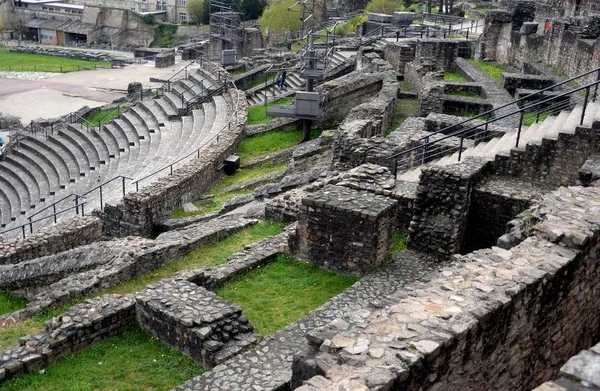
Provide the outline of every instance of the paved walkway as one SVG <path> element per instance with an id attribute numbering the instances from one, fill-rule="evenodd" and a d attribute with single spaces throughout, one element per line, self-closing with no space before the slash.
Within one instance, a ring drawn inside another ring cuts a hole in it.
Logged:
<path id="1" fill-rule="evenodd" d="M 380 308 L 386 304 L 396 303 L 399 295 L 403 295 L 403 287 L 416 280 L 426 278 L 426 274 L 436 269 L 436 266 L 421 259 L 419 254 L 409 251 L 404 251 L 396 257 L 394 262 L 364 277 L 360 281 L 301 320 L 275 334 L 251 350 L 237 356 L 202 376 L 195 378 L 172 391 L 219 391 L 223 390 L 238 391 L 262 391 L 279 389 L 291 380 L 291 367 L 294 353 L 304 350 L 307 345 L 305 334 L 309 330 L 326 325 L 337 318 L 342 318 L 347 322 L 356 324 L 367 322 L 372 308 Z"/>

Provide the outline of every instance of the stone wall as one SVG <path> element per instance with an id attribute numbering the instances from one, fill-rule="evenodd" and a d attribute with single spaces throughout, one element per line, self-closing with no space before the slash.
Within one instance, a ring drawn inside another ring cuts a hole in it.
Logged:
<path id="1" fill-rule="evenodd" d="M 142 235 L 150 235 L 156 222 L 184 203 L 196 200 L 224 175 L 218 168 L 222 165 L 223 160 L 237 149 L 244 136 L 244 130 L 247 120 L 247 101 L 240 91 L 237 113 L 231 120 L 230 125 L 219 134 L 202 153 L 199 159 L 195 159 L 175 171 L 173 175 L 160 179 L 148 186 L 143 187 L 140 192 L 127 194 L 121 203 L 115 206 L 107 205 L 104 212 L 104 229 L 107 234 L 113 236 Z M 233 114 L 238 97 L 237 90 L 231 89 L 224 94 L 228 99 L 229 113 Z"/>
<path id="2" fill-rule="evenodd" d="M 474 187 L 481 178 L 486 163 L 479 158 L 469 157 L 462 162 L 446 166 L 435 166 L 423 168 L 416 194 L 414 205 L 414 214 L 410 225 L 408 247 L 426 253 L 431 253 L 443 257 L 447 257 L 463 251 L 467 244 L 467 231 L 468 221 Z"/>
<path id="3" fill-rule="evenodd" d="M 331 391 L 340 389 L 365 390 L 399 389 L 412 390 L 527 390 L 556 377 L 564 362 L 582 349 L 587 348 L 600 337 L 600 292 L 598 260 L 600 246 L 599 209 L 590 203 L 600 197 L 600 188 L 563 188 L 546 196 L 542 202 L 542 217 L 526 240 L 509 250 L 495 248 L 479 251 L 458 257 L 455 262 L 420 281 L 407 285 L 391 304 L 374 311 L 366 322 L 348 322 L 352 326 L 341 329 L 335 326 L 351 317 L 347 316 L 307 333 L 312 350 L 295 360 L 293 384 L 297 384 L 311 376 L 315 376 L 297 391 Z"/>
<path id="4" fill-rule="evenodd" d="M 15 264 L 41 257 L 58 253 L 97 241 L 102 235 L 102 220 L 96 217 L 89 216 L 83 217 L 78 216 L 73 218 L 63 221 L 56 225 L 47 227 L 39 230 L 31 234 L 28 233 L 25 239 L 19 238 L 8 238 L 0 237 L 0 265 Z"/>
<path id="5" fill-rule="evenodd" d="M 157 55 L 154 59 L 155 63 L 155 67 L 160 68 L 165 68 L 171 66 L 175 64 L 175 54 L 172 52 L 164 53 L 164 52 Z"/>
<path id="6" fill-rule="evenodd" d="M 13 377 L 28 373 L 36 373 L 41 369 L 60 360 L 68 354 L 75 353 L 106 338 L 122 333 L 125 327 L 133 323 L 135 318 L 135 303 L 132 297 L 117 295 L 107 295 L 87 300 L 82 304 L 73 307 L 61 315 L 46 322 L 45 329 L 38 333 L 20 338 L 20 346 L 3 353 L 0 359 L 0 384 Z"/>
<path id="7" fill-rule="evenodd" d="M 593 128 L 577 127 L 574 134 L 560 133 L 558 139 L 543 139 L 542 144 L 529 144 L 524 148 L 512 149 L 509 156 L 498 155 L 490 166 L 490 170 L 500 175 L 527 179 L 534 182 L 557 187 L 576 183 L 579 170 L 589 157 L 591 155 L 599 150 L 599 137 L 600 123 L 595 123 Z"/>
<path id="8" fill-rule="evenodd" d="M 260 341 L 261 337 L 253 332 L 253 328 L 239 307 L 188 281 L 175 279 L 166 279 L 152 285 L 136 296 L 136 316 L 141 327 L 157 338 L 187 355 L 204 368 L 210 369 L 251 345 Z"/>
<path id="9" fill-rule="evenodd" d="M 560 368 L 560 372 L 558 378 L 551 381 L 547 382 L 536 388 L 532 391 L 557 391 L 580 390 L 586 390 L 595 391 L 600 390 L 600 372 L 597 370 L 600 363 L 600 343 L 588 349 L 582 351 L 572 357 Z"/>
<path id="10" fill-rule="evenodd" d="M 397 203 L 390 198 L 366 193 L 339 186 L 326 186 L 303 198 L 298 215 L 298 221 L 295 235 L 290 236 L 289 246 L 292 253 L 300 260 L 306 260 L 323 268 L 344 273 L 363 274 L 371 270 L 391 256 L 396 221 Z"/>

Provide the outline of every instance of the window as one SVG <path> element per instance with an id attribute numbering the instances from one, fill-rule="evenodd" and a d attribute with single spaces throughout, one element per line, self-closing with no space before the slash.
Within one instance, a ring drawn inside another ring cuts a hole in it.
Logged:
<path id="1" fill-rule="evenodd" d="M 180 21 L 187 21 L 187 13 L 180 13 Z"/>
<path id="2" fill-rule="evenodd" d="M 188 0 L 179 0 L 179 4 L 181 7 L 185 7 L 186 5 L 186 1 Z"/>
<path id="3" fill-rule="evenodd" d="M 141 8 L 141 12 L 147 12 L 147 9 L 145 8 Z"/>

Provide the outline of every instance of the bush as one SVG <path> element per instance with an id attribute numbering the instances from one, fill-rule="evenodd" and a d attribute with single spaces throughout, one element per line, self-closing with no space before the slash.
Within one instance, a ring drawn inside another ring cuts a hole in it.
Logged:
<path id="1" fill-rule="evenodd" d="M 163 38 L 161 42 L 161 46 L 164 47 L 170 47 L 171 43 L 171 38 L 167 37 L 163 37 Z"/>
<path id="2" fill-rule="evenodd" d="M 148 15 L 141 15 L 140 17 L 144 23 L 149 25 L 153 25 L 157 24 L 157 21 L 154 15 L 150 14 Z"/>
<path id="3" fill-rule="evenodd" d="M 186 25 L 189 23 L 185 20 L 183 20 L 178 24 L 182 25 Z"/>

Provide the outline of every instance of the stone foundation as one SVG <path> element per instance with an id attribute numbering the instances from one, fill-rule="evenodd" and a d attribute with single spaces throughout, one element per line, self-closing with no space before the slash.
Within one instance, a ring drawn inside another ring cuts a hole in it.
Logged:
<path id="1" fill-rule="evenodd" d="M 298 259 L 307 260 L 321 267 L 340 272 L 364 274 L 391 256 L 397 208 L 397 203 L 391 199 L 338 186 L 326 186 L 318 191 L 308 195 L 302 199 L 295 236 L 290 236 L 289 249 Z"/>
<path id="2" fill-rule="evenodd" d="M 168 279 L 149 286 L 145 291 L 136 296 L 137 319 L 141 327 L 164 342 L 188 355 L 203 368 L 212 368 L 250 345 L 258 342 L 262 337 L 252 332 L 253 328 L 240 308 L 201 287 L 184 280 Z"/>

